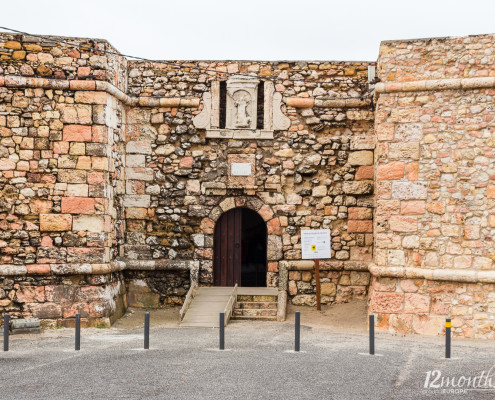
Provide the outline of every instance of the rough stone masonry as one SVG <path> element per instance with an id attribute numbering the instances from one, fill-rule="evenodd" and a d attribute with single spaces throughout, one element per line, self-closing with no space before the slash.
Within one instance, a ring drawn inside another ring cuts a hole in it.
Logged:
<path id="1" fill-rule="evenodd" d="M 39 317 L 45 326 L 72 325 L 78 312 L 87 326 L 110 325 L 130 305 L 152 307 L 181 304 L 191 284 L 213 285 L 214 229 L 222 214 L 239 206 L 255 210 L 267 225 L 267 285 L 286 291 L 292 304 L 315 305 L 314 261 L 301 260 L 300 229 L 331 229 L 332 258 L 319 263 L 323 304 L 369 299 L 369 312 L 378 314 L 378 329 L 405 333 L 442 334 L 445 317 L 451 317 L 454 335 L 494 339 L 495 293 L 495 251 L 492 237 L 495 232 L 495 136 L 493 97 L 495 89 L 494 35 L 382 42 L 378 62 L 318 62 L 182 61 L 176 65 L 126 60 L 105 40 L 50 37 L 53 41 L 2 33 L 0 37 L 0 275 L 0 312 L 9 312 L 14 318 Z M 248 174 L 232 175 L 233 165 L 250 165 Z M 368 73 L 377 65 L 376 78 Z"/>

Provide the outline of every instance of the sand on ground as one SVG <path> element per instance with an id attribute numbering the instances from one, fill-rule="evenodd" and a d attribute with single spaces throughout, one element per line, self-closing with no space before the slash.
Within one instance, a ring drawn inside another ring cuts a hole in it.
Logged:
<path id="1" fill-rule="evenodd" d="M 317 312 L 316 307 L 302 306 L 295 306 L 289 303 L 287 309 L 286 324 L 294 324 L 295 311 L 301 312 L 301 325 L 310 327 L 314 329 L 337 332 L 358 333 L 363 333 L 367 331 L 366 301 L 354 301 L 349 303 L 326 305 L 322 305 L 322 310 Z M 154 326 L 160 326 L 166 328 L 175 328 L 179 327 L 179 316 L 180 306 L 159 309 L 129 308 L 124 316 L 114 323 L 112 327 L 118 329 L 134 329 L 143 326 L 145 312 L 150 312 L 150 323 Z M 232 324 L 248 324 L 251 322 L 246 320 L 240 321 L 232 320 Z"/>

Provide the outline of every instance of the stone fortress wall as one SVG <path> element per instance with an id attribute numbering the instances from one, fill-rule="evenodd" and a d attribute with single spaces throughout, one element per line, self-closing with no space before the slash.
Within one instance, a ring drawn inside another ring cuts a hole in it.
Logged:
<path id="1" fill-rule="evenodd" d="M 126 72 L 124 58 L 79 52 L 77 46 L 65 47 L 49 42 L 30 41 L 20 36 L 2 35 L 0 42 L 0 149 L 1 193 L 0 268 L 3 284 L 0 290 L 0 306 L 15 317 L 38 317 L 54 323 L 63 319 L 70 322 L 78 311 L 86 318 L 90 316 L 94 325 L 109 323 L 123 314 L 125 290 L 122 273 L 112 265 L 119 251 L 119 242 L 123 241 L 123 208 L 115 194 L 124 191 L 124 147 L 121 122 L 126 110 L 109 91 L 96 90 L 96 82 L 107 87 L 125 87 Z M 94 44 L 99 50 L 114 50 L 106 42 Z M 73 39 L 78 44 L 94 45 L 86 40 Z"/>
<path id="2" fill-rule="evenodd" d="M 220 214 L 235 207 L 251 207 L 266 221 L 268 233 L 268 264 L 267 285 L 287 291 L 293 304 L 315 305 L 314 262 L 301 259 L 300 230 L 304 228 L 330 228 L 332 233 L 332 259 L 320 262 L 323 302 L 327 304 L 369 298 L 369 312 L 378 314 L 378 329 L 408 333 L 441 334 L 445 317 L 452 316 L 454 335 L 493 338 L 493 304 L 495 300 L 491 243 L 492 161 L 494 66 L 492 36 L 384 42 L 380 49 L 374 98 L 368 94 L 368 62 L 318 62 L 180 61 L 181 67 L 155 62 L 132 61 L 103 51 L 117 52 L 105 40 L 61 39 L 93 48 L 89 49 L 17 35 L 0 34 L 0 277 L 0 311 L 19 317 L 41 317 L 46 325 L 71 324 L 78 311 L 87 325 L 109 324 L 123 313 L 127 305 L 158 306 L 181 303 L 191 283 L 213 284 L 213 231 Z M 264 82 L 261 117 L 251 137 L 237 136 L 222 120 L 221 81 L 235 82 L 235 74 L 255 76 L 256 82 Z M 231 163 L 251 163 L 253 172 L 247 177 L 231 176 Z"/>
<path id="3" fill-rule="evenodd" d="M 381 43 L 377 74 L 381 81 L 376 87 L 375 125 L 377 144 L 375 156 L 376 180 L 376 202 L 374 226 L 375 257 L 370 269 L 373 279 L 370 300 L 370 312 L 377 313 L 380 328 L 394 332 L 436 334 L 441 331 L 446 317 L 451 317 L 454 335 L 494 339 L 495 295 L 495 246 L 493 240 L 495 232 L 495 161 L 494 157 L 495 139 L 494 105 L 495 85 L 495 59 L 493 34 L 473 37 L 414 40 Z"/>
<path id="4" fill-rule="evenodd" d="M 206 138 L 205 130 L 194 127 L 193 119 L 204 106 L 201 99 L 223 75 L 191 68 L 180 69 L 159 63 L 134 62 L 100 53 L 95 49 L 115 51 L 105 41 L 69 39 L 73 43 L 96 48 L 90 51 L 58 43 L 34 42 L 25 37 L 2 35 L 0 74 L 2 149 L 1 167 L 3 188 L 1 270 L 4 281 L 0 302 L 2 309 L 16 316 L 44 318 L 46 324 L 72 323 L 71 318 L 80 311 L 85 322 L 93 324 L 108 323 L 122 314 L 128 300 L 133 305 L 156 306 L 181 302 L 192 281 L 207 285 L 212 284 L 213 227 L 221 213 L 236 206 L 246 206 L 258 212 L 268 224 L 268 285 L 288 289 L 294 304 L 315 304 L 314 279 L 310 270 L 314 263 L 301 260 L 299 232 L 301 227 L 332 229 L 332 260 L 322 262 L 322 290 L 324 303 L 366 297 L 369 280 L 368 264 L 371 260 L 373 188 L 373 119 L 369 100 L 330 100 L 336 97 L 355 97 L 365 93 L 369 63 L 292 62 L 288 63 L 236 62 L 187 62 L 190 67 L 279 78 L 273 89 L 284 96 L 283 110 L 290 120 L 284 130 L 272 130 L 273 140 Z M 230 163 L 247 159 L 254 164 L 254 173 L 246 180 L 228 175 Z M 301 83 L 290 79 L 321 80 L 332 78 L 331 84 Z"/>
<path id="5" fill-rule="evenodd" d="M 133 119 L 128 119 L 127 143 L 126 208 L 127 239 L 125 247 L 125 259 L 148 260 L 194 260 L 199 262 L 199 283 L 208 285 L 213 283 L 213 232 L 215 223 L 222 213 L 234 207 L 245 206 L 258 212 L 267 223 L 268 235 L 268 286 L 287 288 L 294 304 L 315 304 L 315 286 L 312 261 L 301 261 L 300 228 L 331 228 L 333 259 L 322 263 L 322 275 L 324 303 L 366 296 L 369 277 L 367 266 L 371 259 L 373 190 L 372 171 L 374 142 L 372 114 L 367 101 L 359 101 L 355 107 L 330 107 L 323 103 L 327 98 L 357 96 L 363 93 L 367 79 L 368 63 L 320 63 L 204 62 L 187 64 L 207 69 L 280 78 L 274 89 L 285 97 L 284 112 L 290 119 L 288 128 L 273 132 L 273 139 L 268 140 L 209 138 L 205 130 L 194 127 L 193 118 L 199 110 L 192 108 L 155 107 L 134 109 Z M 204 94 L 216 89 L 211 85 L 219 80 L 218 74 L 194 70 L 180 70 L 161 64 L 135 63 L 129 64 L 129 92 L 136 96 L 178 96 L 199 102 Z M 252 163 L 254 174 L 246 178 L 230 176 L 231 164 L 237 162 Z M 329 76 L 337 83 L 326 85 L 295 82 L 288 79 L 324 80 Z M 285 271 L 280 279 L 280 269 Z"/>

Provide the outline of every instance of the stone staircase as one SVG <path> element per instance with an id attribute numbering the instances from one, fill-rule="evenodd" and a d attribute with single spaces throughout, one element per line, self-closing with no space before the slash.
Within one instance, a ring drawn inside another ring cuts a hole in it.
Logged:
<path id="1" fill-rule="evenodd" d="M 237 297 L 237 301 L 231 318 L 237 320 L 248 319 L 276 321 L 277 319 L 278 295 L 277 289 L 269 288 L 243 288 L 238 288 Z"/>

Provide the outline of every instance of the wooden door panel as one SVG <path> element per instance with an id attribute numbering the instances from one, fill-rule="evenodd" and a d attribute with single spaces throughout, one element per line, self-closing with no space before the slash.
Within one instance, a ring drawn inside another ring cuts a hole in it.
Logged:
<path id="1" fill-rule="evenodd" d="M 217 286 L 233 286 L 236 284 L 241 285 L 241 252 L 242 248 L 241 244 L 242 228 L 242 211 L 239 207 L 224 213 L 217 222 L 215 229 L 214 240 L 214 284 Z"/>
<path id="2" fill-rule="evenodd" d="M 236 207 L 234 217 L 235 220 L 234 225 L 234 230 L 233 253 L 233 269 L 232 267 L 233 275 L 233 285 L 237 284 L 241 287 L 241 279 L 242 259 L 241 255 L 242 249 L 242 209 Z"/>
<path id="3" fill-rule="evenodd" d="M 230 212 L 226 214 L 227 220 L 227 231 L 226 242 L 225 244 L 228 250 L 228 255 L 226 267 L 227 279 L 227 286 L 233 286 L 233 274 L 234 252 L 234 248 L 233 244 L 235 232 L 235 223 L 234 212 Z"/>
<path id="4" fill-rule="evenodd" d="M 226 216 L 224 216 L 220 229 L 221 234 L 219 237 L 219 241 L 221 248 L 222 255 L 220 269 L 219 274 L 219 278 L 220 282 L 219 285 L 223 286 L 227 286 L 227 275 L 228 253 L 227 241 L 226 239 L 228 231 L 228 221 Z"/>

